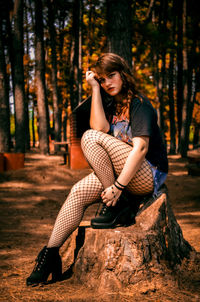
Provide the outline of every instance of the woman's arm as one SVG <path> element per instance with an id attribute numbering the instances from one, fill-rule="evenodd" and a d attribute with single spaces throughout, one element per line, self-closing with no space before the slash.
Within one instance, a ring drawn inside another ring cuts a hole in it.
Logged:
<path id="1" fill-rule="evenodd" d="M 91 87 L 92 89 L 92 100 L 91 104 L 90 121 L 90 127 L 93 129 L 101 131 L 106 133 L 109 131 L 110 127 L 109 122 L 107 121 L 102 102 L 102 100 L 100 92 L 100 86 L 98 82 L 95 78 L 95 76 L 94 72 L 90 71 L 87 71 L 86 74 L 86 80 Z"/>
<path id="2" fill-rule="evenodd" d="M 126 161 L 124 166 L 117 180 L 123 185 L 128 185 L 128 184 L 134 176 L 145 158 L 146 154 L 148 150 L 149 142 L 149 137 L 143 136 L 139 137 L 137 137 L 133 138 L 133 148 L 129 154 Z"/>
<path id="3" fill-rule="evenodd" d="M 139 137 L 137 137 L 133 138 L 133 148 L 129 154 L 122 170 L 120 174 L 117 179 L 117 181 L 121 184 L 125 186 L 129 183 L 136 173 L 140 167 L 143 161 L 148 150 L 149 141 L 149 137 L 143 136 Z M 112 186 L 107 188 L 103 191 L 102 196 L 101 196 L 104 203 L 108 206 L 114 206 L 116 203 L 122 192 L 113 185 Z M 113 192 L 112 194 L 113 189 L 115 194 L 115 198 L 113 198 Z"/>

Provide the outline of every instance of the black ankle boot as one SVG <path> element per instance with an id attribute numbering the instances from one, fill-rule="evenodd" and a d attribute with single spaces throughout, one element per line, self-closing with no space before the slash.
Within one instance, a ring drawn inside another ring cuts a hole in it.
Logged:
<path id="1" fill-rule="evenodd" d="M 127 226 L 135 223 L 135 212 L 134 215 L 131 209 L 130 204 L 131 203 L 127 203 L 127 198 L 126 200 L 125 196 L 121 196 L 119 200 L 117 202 L 116 206 L 109 206 L 109 207 L 104 204 L 103 205 L 98 217 L 91 219 L 91 227 L 95 229 L 104 229 L 113 228 L 117 226 Z"/>
<path id="2" fill-rule="evenodd" d="M 27 286 L 35 286 L 39 284 L 39 283 L 43 283 L 47 281 L 49 275 L 52 273 L 52 281 L 54 282 L 60 280 L 61 280 L 62 272 L 62 265 L 61 258 L 59 254 L 59 248 L 54 247 L 52 248 L 48 248 L 45 246 L 40 252 L 36 260 L 36 264 L 31 274 L 27 279 L 26 282 Z"/>

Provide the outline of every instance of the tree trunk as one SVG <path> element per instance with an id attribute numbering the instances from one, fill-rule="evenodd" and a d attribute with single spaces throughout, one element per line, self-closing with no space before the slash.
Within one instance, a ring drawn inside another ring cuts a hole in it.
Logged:
<path id="1" fill-rule="evenodd" d="M 35 147 L 35 104 L 34 106 L 35 103 L 33 99 L 32 106 L 32 147 Z"/>
<path id="2" fill-rule="evenodd" d="M 132 42 L 131 9 L 132 11 L 131 4 L 130 0 L 125 1 L 123 0 L 114 1 L 116 0 L 107 0 L 107 25 L 108 47 L 108 51 L 115 53 L 123 57 L 128 63 L 131 68 L 132 66 Z"/>
<path id="3" fill-rule="evenodd" d="M 59 45 L 59 70 L 60 78 L 66 79 L 65 70 L 66 70 L 66 64 L 64 59 L 63 58 L 63 50 L 65 34 L 64 32 L 65 22 L 64 22 L 66 15 L 65 17 L 65 13 L 60 20 L 59 27 L 60 31 L 59 38 L 58 47 Z M 61 127 L 63 131 L 63 135 L 61 138 L 61 140 L 67 141 L 67 123 L 68 115 L 67 111 L 68 105 L 68 100 L 66 97 L 66 95 L 64 95 L 62 100 L 64 109 L 62 113 L 64 115 L 62 116 L 61 117 Z M 65 80 L 63 83 L 63 89 L 67 91 L 67 80 Z"/>
<path id="4" fill-rule="evenodd" d="M 141 291 L 146 290 L 155 286 L 155 281 L 168 282 L 172 279 L 171 274 L 172 272 L 180 269 L 180 265 L 184 258 L 189 258 L 192 251 L 195 255 L 195 251 L 183 237 L 181 229 L 177 222 L 170 206 L 167 194 L 164 192 L 156 200 L 152 198 L 140 209 L 136 219 L 136 224 L 126 228 L 96 230 L 89 228 L 87 222 L 83 222 L 78 231 L 71 238 L 71 248 L 68 241 L 61 252 L 64 259 L 71 260 L 71 266 L 73 272 L 73 276 L 76 281 L 84 284 L 97 292 L 116 292 L 120 290 L 125 291 L 128 285 L 129 292 L 137 288 Z M 74 244 L 75 246 L 74 258 L 73 256 Z"/>
<path id="5" fill-rule="evenodd" d="M 8 81 L 8 77 L 6 71 L 5 55 L 4 48 L 3 29 L 2 24 L 3 22 L 1 12 L 0 15 L 0 153 L 4 152 L 8 152 L 10 149 L 10 127 L 9 106 L 9 100 Z"/>
<path id="6" fill-rule="evenodd" d="M 175 115 L 175 111 L 174 92 L 174 61 L 175 55 L 174 46 L 175 45 L 171 46 L 170 55 L 169 71 L 168 78 L 168 87 L 169 108 L 170 128 L 170 149 L 169 153 L 171 154 L 175 154 L 176 152 L 176 132 Z M 173 17 L 171 21 L 172 23 L 172 31 L 171 40 L 174 41 L 175 41 L 175 34 L 176 20 L 176 16 L 174 12 L 174 0 L 173 2 L 172 13 Z"/>
<path id="7" fill-rule="evenodd" d="M 177 71 L 177 111 L 178 131 L 178 151 L 180 148 L 180 140 L 181 134 L 182 120 L 182 116 L 183 96 L 183 52 L 182 54 L 183 46 L 183 34 L 182 17 L 183 7 L 182 0 L 178 0 L 176 1 L 177 5 L 176 9 L 177 19 L 177 66 L 178 70 Z"/>
<path id="8" fill-rule="evenodd" d="M 13 9 L 11 3 L 7 3 L 5 10 L 6 12 L 6 28 L 7 36 L 8 54 L 9 60 L 11 67 L 11 76 L 12 90 L 13 96 L 14 94 L 14 62 L 14 58 L 13 37 L 13 33 L 11 27 L 10 15 L 10 11 Z"/>
<path id="9" fill-rule="evenodd" d="M 186 43 L 187 33 L 187 15 L 186 4 L 186 0 L 184 0 L 183 3 L 183 14 L 182 18 L 183 22 L 183 95 L 182 116 L 181 132 L 180 143 L 180 152 L 182 157 L 186 157 L 187 155 L 188 146 L 189 140 L 189 126 L 190 128 L 189 121 L 189 109 L 191 94 L 191 89 L 189 89 L 189 75 L 188 52 Z"/>
<path id="10" fill-rule="evenodd" d="M 72 36 L 71 48 L 70 69 L 70 85 L 71 89 L 70 93 L 71 105 L 72 109 L 76 107 L 81 101 L 81 97 L 82 93 L 81 90 L 82 84 L 81 75 L 82 71 L 80 66 L 81 64 L 81 53 L 82 49 L 81 45 L 82 37 L 81 23 L 82 17 L 82 1 L 80 0 L 74 0 L 73 5 L 73 15 Z"/>
<path id="11" fill-rule="evenodd" d="M 164 112 L 164 101 L 165 83 L 165 78 L 166 68 L 165 59 L 166 53 L 163 49 L 162 52 L 161 56 L 162 64 L 161 71 L 159 77 L 158 90 L 159 104 L 160 104 L 159 108 L 160 124 L 159 124 L 161 131 L 163 135 L 163 139 L 165 140 L 164 133 L 165 133 L 165 129 Z"/>
<path id="12" fill-rule="evenodd" d="M 51 53 L 52 71 L 52 78 L 53 98 L 53 113 L 54 119 L 53 117 L 54 123 L 54 135 L 55 141 L 60 141 L 61 139 L 61 111 L 59 107 L 59 103 L 62 103 L 60 99 L 61 97 L 58 86 L 57 81 L 57 65 L 56 44 L 56 33 L 54 25 L 54 9 L 50 0 L 47 1 L 48 9 L 48 23 L 50 38 Z"/>
<path id="13" fill-rule="evenodd" d="M 169 109 L 170 127 L 170 154 L 176 154 L 176 131 L 175 120 L 174 95 L 174 54 L 173 49 L 170 53 L 170 57 L 169 74 L 169 86 L 168 90 L 169 102 Z"/>
<path id="14" fill-rule="evenodd" d="M 162 64 L 160 73 L 159 82 L 159 101 L 160 105 L 159 109 L 160 113 L 160 127 L 161 131 L 163 134 L 163 139 L 165 140 L 164 134 L 166 129 L 165 128 L 165 120 L 164 116 L 165 106 L 165 101 L 166 81 L 166 46 L 167 32 L 166 30 L 167 14 L 168 0 L 165 0 L 161 2 L 159 17 L 159 30 L 161 37 L 160 49 L 161 63 Z"/>
<path id="15" fill-rule="evenodd" d="M 194 130 L 193 147 L 194 148 L 200 147 L 200 124 L 199 120 L 194 119 L 196 120 L 194 120 L 194 125 L 195 129 Z M 195 98 L 196 97 L 197 94 L 196 94 L 199 90 L 200 92 L 200 80 L 199 82 L 200 76 L 200 70 L 198 65 L 197 67 L 195 63 L 195 72 L 196 70 L 195 75 Z M 195 99 L 194 97 L 194 101 Z"/>
<path id="16" fill-rule="evenodd" d="M 159 59 L 159 55 L 158 51 L 156 52 L 155 53 L 153 58 L 154 64 L 154 78 L 156 89 L 157 94 L 156 99 L 156 106 L 158 123 L 158 124 L 161 129 L 161 125 L 160 108 L 159 110 L 160 102 L 160 94 L 161 80 L 162 80 L 160 76 L 159 63 L 158 65 Z"/>
<path id="17" fill-rule="evenodd" d="M 80 1 L 79 21 L 79 27 L 78 44 L 79 44 L 78 49 L 78 103 L 79 105 L 82 101 L 82 33 L 83 15 L 83 5 L 82 1 Z"/>
<path id="18" fill-rule="evenodd" d="M 14 89 L 15 111 L 15 151 L 25 153 L 25 139 L 26 135 L 25 128 L 25 101 L 24 80 L 23 57 L 24 53 L 23 48 L 23 0 L 16 0 L 14 3 L 14 24 L 13 43 L 14 53 L 13 51 L 14 57 Z"/>
<path id="19" fill-rule="evenodd" d="M 49 121 L 48 106 L 46 94 L 45 77 L 45 57 L 44 52 L 43 29 L 43 21 L 42 4 L 41 0 L 35 0 L 35 38 L 36 36 L 35 48 L 36 54 L 35 52 L 36 66 L 35 70 L 36 86 L 36 91 L 38 108 L 39 118 L 39 138 L 40 152 L 44 154 L 49 153 Z"/>
<path id="20" fill-rule="evenodd" d="M 195 28 L 198 28 L 198 22 L 195 17 L 188 22 L 187 16 L 192 14 L 191 10 L 187 13 L 187 2 L 188 1 L 184 0 L 183 7 L 183 55 L 184 61 L 183 59 L 184 75 L 184 88 L 183 92 L 184 96 L 183 103 L 182 122 L 181 135 L 180 148 L 180 152 L 182 157 L 186 157 L 189 146 L 189 141 L 190 127 L 192 119 L 193 107 L 194 109 L 195 96 L 197 89 L 199 78 L 197 81 L 198 68 L 196 63 L 196 59 L 197 55 L 196 51 L 198 47 L 197 44 L 198 43 L 195 35 L 196 31 Z M 188 39 L 192 39 L 192 44 L 191 46 L 187 44 Z"/>
<path id="21" fill-rule="evenodd" d="M 25 66 L 25 79 L 26 85 L 25 96 L 26 94 L 25 103 L 25 122 L 26 140 L 25 144 L 26 150 L 30 150 L 30 136 L 29 117 L 29 83 L 30 79 L 29 56 L 29 50 L 30 46 L 29 39 L 29 32 L 28 21 L 28 17 L 27 2 L 25 5 L 25 14 L 26 30 L 25 34 L 26 40 L 26 46 L 25 53 L 27 57 L 27 61 L 26 59 L 27 64 Z"/>
<path id="22" fill-rule="evenodd" d="M 94 3 L 91 2 L 93 1 L 90 1 L 89 5 L 88 22 L 88 23 L 87 42 L 88 46 L 87 53 L 87 66 L 90 66 L 90 59 L 92 52 L 94 48 L 94 30 L 95 25 L 94 21 L 95 15 L 95 7 Z"/>

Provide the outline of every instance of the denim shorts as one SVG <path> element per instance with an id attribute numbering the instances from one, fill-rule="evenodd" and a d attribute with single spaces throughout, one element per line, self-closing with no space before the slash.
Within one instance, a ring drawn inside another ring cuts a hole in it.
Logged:
<path id="1" fill-rule="evenodd" d="M 153 195 L 156 197 L 158 193 L 159 189 L 165 181 L 167 176 L 167 173 L 161 171 L 154 166 L 148 161 L 149 164 L 151 168 L 153 176 L 154 186 L 154 190 Z"/>

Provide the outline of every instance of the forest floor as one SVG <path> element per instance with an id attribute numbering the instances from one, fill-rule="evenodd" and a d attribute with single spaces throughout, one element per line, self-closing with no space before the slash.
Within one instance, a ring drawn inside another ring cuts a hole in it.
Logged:
<path id="1" fill-rule="evenodd" d="M 62 164 L 64 159 L 60 156 L 43 156 L 35 150 L 26 154 L 25 161 L 25 168 L 14 171 L 8 171 L 0 174 L 0 297 L 0 301 L 7 302 L 21 301 L 25 302 L 30 301 L 56 302 L 61 301 L 85 301 L 89 302 L 126 301 L 200 301 L 200 176 L 189 176 L 186 167 L 187 161 L 179 156 L 169 156 L 170 170 L 166 184 L 168 186 L 170 201 L 177 220 L 182 229 L 184 237 L 197 252 L 197 259 L 195 263 L 186 261 L 176 286 L 169 281 L 164 286 L 145 291 L 101 293 L 92 291 L 85 286 L 75 283 L 72 278 L 55 283 L 37 287 L 27 287 L 25 282 L 33 268 L 35 259 L 40 249 L 46 244 L 54 223 L 56 216 L 72 185 L 84 176 L 90 173 L 90 169 L 78 170 L 71 170 Z M 94 215 L 97 205 L 91 207 L 86 211 L 85 218 L 88 219 Z"/>

